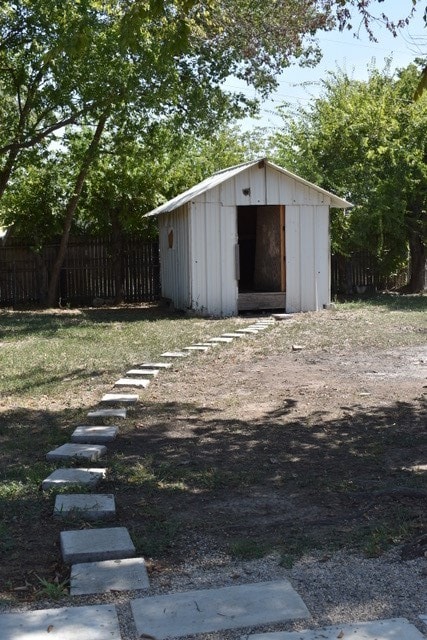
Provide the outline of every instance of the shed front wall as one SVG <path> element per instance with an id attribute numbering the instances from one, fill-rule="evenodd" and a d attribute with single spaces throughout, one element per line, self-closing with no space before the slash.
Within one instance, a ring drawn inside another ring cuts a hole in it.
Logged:
<path id="1" fill-rule="evenodd" d="M 190 260 L 190 219 L 188 215 L 188 205 L 184 205 L 170 213 L 165 214 L 159 217 L 159 239 L 161 284 L 163 297 L 171 299 L 176 308 L 185 310 L 190 307 L 191 299 Z"/>
<path id="2" fill-rule="evenodd" d="M 330 305 L 330 262 L 329 239 L 329 206 L 286 206 L 286 271 L 287 275 L 286 302 L 286 309 L 288 313 L 303 311 L 312 311 L 322 309 L 324 305 Z"/>
<path id="3" fill-rule="evenodd" d="M 237 315 L 237 299 L 238 293 L 235 254 L 237 239 L 237 217 L 236 208 L 232 206 L 223 206 L 218 202 L 205 202 L 201 201 L 192 203 L 190 207 L 191 227 L 191 270 L 192 292 L 191 307 L 194 311 L 203 315 L 224 316 Z"/>

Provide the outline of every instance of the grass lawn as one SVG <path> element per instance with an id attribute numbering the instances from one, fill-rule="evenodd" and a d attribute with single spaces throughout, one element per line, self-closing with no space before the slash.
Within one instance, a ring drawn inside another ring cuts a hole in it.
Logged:
<path id="1" fill-rule="evenodd" d="M 367 554 L 379 554 L 389 545 L 417 540 L 425 531 L 425 485 L 422 471 L 425 434 L 423 403 L 425 392 L 426 297 L 382 295 L 374 298 L 339 304 L 334 311 L 297 315 L 262 333 L 174 362 L 172 369 L 159 375 L 146 391 L 140 391 L 141 401 L 120 424 L 120 437 L 109 448 L 107 464 L 109 472 L 100 492 L 115 493 L 118 510 L 117 524 L 128 527 L 139 552 L 156 563 L 178 565 L 198 540 L 225 550 L 232 557 L 256 557 L 278 548 L 285 564 L 311 548 L 361 547 Z M 131 308 L 46 311 L 0 311 L 0 474 L 0 596 L 7 602 L 63 593 L 68 571 L 62 564 L 58 546 L 59 530 L 90 525 L 82 521 L 62 523 L 52 519 L 53 495 L 40 492 L 40 482 L 57 466 L 44 460 L 48 450 L 67 441 L 77 424 L 88 424 L 87 413 L 126 371 L 139 363 L 158 360 L 163 351 L 181 348 L 248 324 L 252 320 L 244 317 L 220 320 L 183 317 L 152 305 Z"/>

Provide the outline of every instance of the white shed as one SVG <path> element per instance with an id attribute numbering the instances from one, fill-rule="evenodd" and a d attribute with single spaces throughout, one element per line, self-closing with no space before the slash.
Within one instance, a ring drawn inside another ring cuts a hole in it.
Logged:
<path id="1" fill-rule="evenodd" d="M 159 217 L 159 233 L 162 295 L 172 300 L 176 308 L 204 315 L 221 316 L 232 316 L 243 310 L 272 309 L 284 309 L 288 312 L 317 310 L 330 303 L 330 258 L 329 207 L 345 208 L 352 207 L 350 203 L 282 168 L 264 159 L 231 167 L 215 174 L 147 214 Z"/>

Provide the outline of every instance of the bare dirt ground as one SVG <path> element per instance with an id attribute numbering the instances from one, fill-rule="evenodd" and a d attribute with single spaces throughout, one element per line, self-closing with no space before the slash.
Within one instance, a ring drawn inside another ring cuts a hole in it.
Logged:
<path id="1" fill-rule="evenodd" d="M 294 320 L 270 328 L 265 334 L 245 338 L 206 354 L 195 355 L 158 376 L 122 426 L 120 438 L 109 448 L 109 476 L 100 491 L 115 493 L 119 525 L 128 527 L 139 553 L 148 559 L 152 577 L 187 571 L 184 566 L 206 554 L 218 553 L 221 557 L 244 562 L 275 552 L 280 566 L 291 568 L 304 553 L 319 552 L 326 560 L 339 549 L 357 550 L 368 557 L 375 557 L 394 546 L 402 559 L 418 558 L 426 554 L 426 468 L 425 409 L 427 349 L 423 344 L 393 347 L 327 341 L 328 347 L 312 341 L 297 351 L 285 335 Z M 52 505 L 42 500 L 34 514 L 34 526 L 20 530 L 19 549 L 10 553 L 2 567 L 2 597 L 23 602 L 33 600 L 37 574 L 51 580 L 67 579 L 68 569 L 61 564 L 57 538 L 65 524 L 52 521 Z M 79 416 L 72 406 L 67 417 L 68 424 Z M 324 321 L 324 331 L 335 331 L 329 318 Z M 279 350 L 273 346 L 282 340 L 287 345 Z M 338 316 L 336 323 L 347 322 L 345 316 Z"/>
<path id="2" fill-rule="evenodd" d="M 254 358 L 249 347 L 230 352 L 223 351 L 214 362 L 200 359 L 197 365 L 168 375 L 151 388 L 140 422 L 117 446 L 127 460 L 143 460 L 148 475 L 143 492 L 138 491 L 140 509 L 155 514 L 159 525 L 173 521 L 176 527 L 171 547 L 174 562 L 187 556 L 194 541 L 207 538 L 211 546 L 250 556 L 272 548 L 280 549 L 286 563 L 309 547 L 361 546 L 369 556 L 378 554 L 391 543 L 416 538 L 423 534 L 426 492 L 421 486 L 426 467 L 425 424 L 422 404 L 427 366 L 427 350 L 421 347 L 336 353 L 306 350 Z M 154 535 L 135 521 L 143 548 L 144 538 Z M 131 521 L 135 505 L 133 490 L 126 512 Z M 130 490 L 117 484 L 116 492 Z"/>

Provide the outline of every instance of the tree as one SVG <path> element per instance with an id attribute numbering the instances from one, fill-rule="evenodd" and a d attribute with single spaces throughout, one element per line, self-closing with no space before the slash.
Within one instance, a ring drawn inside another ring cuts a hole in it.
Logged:
<path id="1" fill-rule="evenodd" d="M 313 181 L 353 202 L 356 206 L 349 212 L 332 215 L 332 231 L 333 249 L 344 254 L 358 248 L 368 249 L 377 259 L 384 275 L 389 274 L 400 265 L 406 263 L 409 245 L 411 273 L 407 291 L 421 291 L 424 285 L 425 241 L 425 213 L 427 206 L 427 96 L 414 103 L 412 98 L 418 75 L 416 64 L 393 75 L 387 69 L 382 72 L 372 68 L 367 82 L 353 80 L 343 71 L 332 73 L 323 82 L 323 96 L 313 102 L 309 108 L 301 110 L 296 118 L 288 119 L 284 110 L 285 126 L 274 138 L 278 161 Z"/>
<path id="2" fill-rule="evenodd" d="M 231 94 L 223 89 L 224 80 L 231 75 L 243 78 L 264 97 L 275 86 L 277 73 L 297 59 L 303 64 L 316 64 L 320 53 L 314 37 L 318 30 L 331 29 L 337 21 L 342 29 L 349 25 L 348 7 L 356 5 L 368 29 L 371 19 L 370 8 L 377 0 L 278 0 L 267 5 L 254 6 L 252 0 L 224 0 L 199 3 L 194 0 L 136 0 L 131 3 L 121 0 L 62 0 L 15 0 L 0 9 L 0 94 L 5 97 L 2 109 L 4 127 L 0 125 L 0 155 L 3 159 L 0 175 L 0 199 L 13 175 L 13 171 L 24 151 L 41 143 L 66 126 L 85 126 L 93 129 L 93 136 L 75 176 L 75 185 L 64 211 L 61 247 L 49 285 L 48 305 L 54 302 L 58 276 L 72 222 L 86 178 L 101 149 L 103 131 L 119 131 L 125 122 L 139 122 L 143 131 L 152 123 L 173 120 L 181 131 L 208 131 L 254 106 L 240 94 Z"/>

